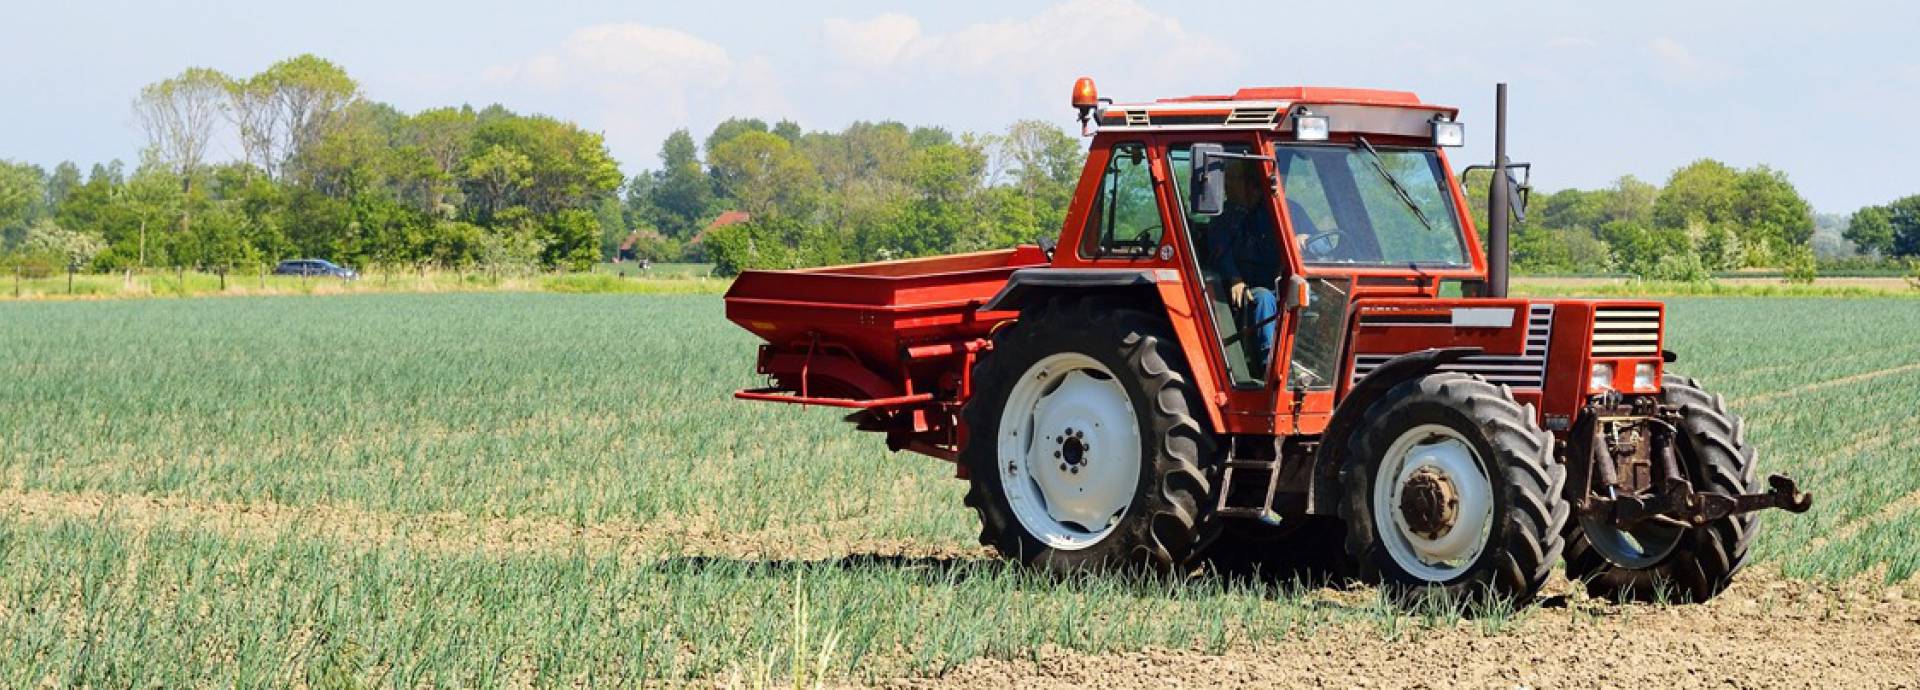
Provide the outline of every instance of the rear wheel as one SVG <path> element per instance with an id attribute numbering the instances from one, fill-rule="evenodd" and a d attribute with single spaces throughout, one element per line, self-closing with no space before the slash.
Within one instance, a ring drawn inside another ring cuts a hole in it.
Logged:
<path id="1" fill-rule="evenodd" d="M 1584 519 L 1568 524 L 1567 568 L 1569 579 L 1584 581 L 1591 596 L 1626 601 L 1653 601 L 1663 598 L 1674 601 L 1703 602 L 1724 591 L 1743 562 L 1757 526 L 1757 512 L 1728 516 L 1694 528 L 1668 526 L 1650 521 L 1626 531 L 1598 519 Z M 1682 469 L 1697 491 L 1737 495 L 1755 491 L 1755 452 L 1743 439 L 1741 419 L 1727 410 L 1721 397 L 1704 391 L 1694 379 L 1669 375 L 1663 379 L 1663 404 L 1682 410 L 1673 449 Z M 1571 452 L 1583 453 L 1588 450 L 1578 445 Z"/>
<path id="2" fill-rule="evenodd" d="M 1352 436 L 1353 460 L 1341 471 L 1345 492 L 1340 514 L 1348 525 L 1346 547 L 1366 574 L 1372 574 L 1399 597 L 1436 589 L 1459 601 L 1493 597 L 1522 602 L 1532 599 L 1559 559 L 1569 506 L 1561 496 L 1566 470 L 1551 459 L 1551 436 L 1537 426 L 1532 407 L 1518 404 L 1507 389 L 1464 374 L 1438 372 L 1397 385 L 1367 411 L 1366 423 Z"/>
<path id="3" fill-rule="evenodd" d="M 1209 487 L 1201 468 L 1215 445 L 1191 413 L 1199 405 L 1176 346 L 1157 317 L 1100 300 L 1059 298 L 1024 311 L 1019 321 L 996 335 L 992 352 L 974 368 L 975 389 L 963 412 L 969 436 L 961 458 L 972 480 L 966 502 L 980 514 L 982 543 L 1015 560 L 1061 572 L 1136 566 L 1170 573 L 1185 566 L 1196 541 L 1202 501 Z"/>

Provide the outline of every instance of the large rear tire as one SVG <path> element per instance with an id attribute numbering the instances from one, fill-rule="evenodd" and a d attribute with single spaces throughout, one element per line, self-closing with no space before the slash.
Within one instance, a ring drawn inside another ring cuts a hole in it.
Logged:
<path id="1" fill-rule="evenodd" d="M 1059 573 L 1136 568 L 1168 573 L 1184 570 L 1196 544 L 1208 482 L 1203 469 L 1217 446 L 1192 413 L 1201 405 L 1176 344 L 1161 319 L 1112 300 L 1058 297 L 1024 310 L 1019 320 L 996 334 L 992 351 L 973 369 L 974 390 L 962 413 L 969 434 L 961 456 L 972 483 L 965 502 L 977 511 L 982 525 L 980 541 L 1011 559 Z"/>
<path id="2" fill-rule="evenodd" d="M 1534 408 L 1517 403 L 1509 390 L 1464 373 L 1435 373 L 1400 383 L 1367 410 L 1365 421 L 1351 438 L 1352 458 L 1342 472 L 1345 494 L 1340 513 L 1347 525 L 1346 548 L 1360 567 L 1402 601 L 1432 591 L 1457 601 L 1509 600 L 1523 605 L 1531 601 L 1561 557 L 1563 528 L 1571 508 L 1561 495 L 1567 472 L 1551 457 L 1552 437 L 1536 424 Z"/>
<path id="3" fill-rule="evenodd" d="M 1592 543 L 1595 538 L 1611 538 L 1614 533 L 1588 532 L 1610 528 L 1573 521 L 1568 524 L 1567 571 L 1569 579 L 1585 582 L 1591 596 L 1622 601 L 1647 601 L 1704 602 L 1724 591 L 1742 565 L 1759 521 L 1757 512 L 1730 516 L 1680 531 L 1672 542 L 1663 544 L 1647 563 L 1616 564 Z M 1708 393 L 1692 378 L 1669 375 L 1663 378 L 1663 404 L 1682 409 L 1674 450 L 1684 472 L 1697 491 L 1733 495 L 1755 492 L 1756 454 L 1745 442 L 1742 419 L 1727 410 L 1720 395 Z M 1583 453 L 1587 450 L 1577 443 L 1572 452 Z"/>

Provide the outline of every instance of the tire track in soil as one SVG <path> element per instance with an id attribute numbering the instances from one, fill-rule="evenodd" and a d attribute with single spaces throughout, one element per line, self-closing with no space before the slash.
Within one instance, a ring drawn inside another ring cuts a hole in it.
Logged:
<path id="1" fill-rule="evenodd" d="M 1817 391 L 1920 370 L 1920 361 L 1907 364 L 1845 376 L 1804 385 L 1789 389 L 1729 400 L 1729 405 L 1757 405 L 1780 399 Z"/>
<path id="2" fill-rule="evenodd" d="M 159 529 L 206 529 L 231 537 L 265 540 L 292 533 L 365 549 L 400 543 L 433 554 L 566 555 L 582 552 L 636 560 L 680 556 L 781 560 L 835 558 L 857 555 L 938 558 L 983 558 L 989 555 L 983 548 L 943 548 L 909 540 L 865 537 L 834 538 L 836 527 L 862 521 L 852 517 L 827 523 L 782 526 L 747 532 L 723 531 L 709 527 L 722 518 L 665 516 L 646 522 L 606 521 L 580 525 L 562 520 L 536 518 L 480 518 L 458 513 L 396 513 L 333 505 L 304 506 L 189 500 L 183 498 L 99 492 L 65 492 L 0 488 L 0 514 L 30 522 L 91 521 L 136 531 Z"/>
<path id="3" fill-rule="evenodd" d="M 1810 540 L 1807 545 L 1809 549 L 1817 549 L 1832 543 L 1842 543 L 1868 528 L 1900 518 L 1906 514 L 1920 509 L 1920 490 L 1916 490 L 1884 505 L 1874 513 L 1854 519 L 1840 525 L 1827 534 Z"/>

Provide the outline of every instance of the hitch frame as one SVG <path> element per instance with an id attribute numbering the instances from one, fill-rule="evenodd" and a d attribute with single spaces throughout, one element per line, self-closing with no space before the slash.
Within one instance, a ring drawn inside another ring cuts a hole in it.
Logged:
<path id="1" fill-rule="evenodd" d="M 1674 447 L 1678 410 L 1661 407 L 1645 420 L 1648 432 L 1652 469 L 1656 477 L 1651 492 L 1619 495 L 1622 484 L 1610 444 L 1600 424 L 1593 425 L 1587 468 L 1589 473 L 1588 490 L 1575 507 L 1582 515 L 1606 521 L 1623 530 L 1651 521 L 1677 527 L 1698 526 L 1733 515 L 1776 509 L 1798 514 L 1811 510 L 1813 496 L 1801 491 L 1792 477 L 1777 473 L 1767 478 L 1768 489 L 1764 492 L 1733 495 L 1696 491 L 1681 469 Z M 1590 407 L 1587 413 L 1598 416 L 1600 410 Z M 1596 487 L 1591 481 L 1597 477 L 1603 485 Z M 1606 491 L 1606 495 L 1597 495 L 1596 490 Z"/>

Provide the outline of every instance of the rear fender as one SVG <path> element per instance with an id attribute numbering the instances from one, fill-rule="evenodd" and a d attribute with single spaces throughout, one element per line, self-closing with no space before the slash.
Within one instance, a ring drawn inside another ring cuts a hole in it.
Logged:
<path id="1" fill-rule="evenodd" d="M 1479 347 L 1429 349 L 1405 354 L 1389 360 L 1375 369 L 1353 386 L 1339 403 L 1321 437 L 1321 442 L 1314 459 L 1313 482 L 1309 489 L 1308 514 L 1336 515 L 1342 494 L 1340 473 L 1348 459 L 1347 454 L 1348 438 L 1364 423 L 1367 410 L 1393 388 L 1402 382 L 1428 374 L 1444 365 L 1481 352 Z"/>
<path id="2" fill-rule="evenodd" d="M 1145 312 L 1165 314 L 1197 390 L 1202 397 L 1210 432 L 1223 434 L 1225 427 L 1220 408 L 1225 398 L 1210 374 L 1213 370 L 1204 355 L 1207 351 L 1206 329 L 1189 304 L 1179 272 L 1168 269 L 1087 268 L 1029 268 L 1015 271 L 1001 290 L 982 307 L 981 311 L 1017 311 L 1028 305 L 1043 303 L 1055 296 L 1117 296 Z"/>

